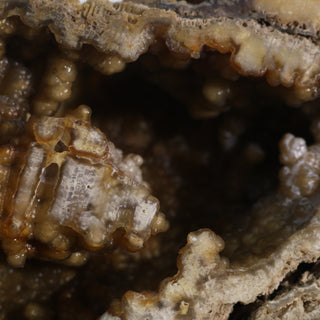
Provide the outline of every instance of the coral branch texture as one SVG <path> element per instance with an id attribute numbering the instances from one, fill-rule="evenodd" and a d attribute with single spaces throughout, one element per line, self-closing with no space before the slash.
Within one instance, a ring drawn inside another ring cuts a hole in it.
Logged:
<path id="1" fill-rule="evenodd" d="M 314 0 L 54 0 L 0 0 L 0 319 L 10 319 L 189 320 L 319 319 L 320 315 L 320 109 L 320 0 Z"/>

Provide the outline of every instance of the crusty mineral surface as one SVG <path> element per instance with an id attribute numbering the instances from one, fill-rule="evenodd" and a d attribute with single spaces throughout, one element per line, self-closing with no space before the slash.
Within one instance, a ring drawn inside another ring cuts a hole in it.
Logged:
<path id="1" fill-rule="evenodd" d="M 275 297 L 261 304 L 249 319 L 315 319 L 319 318 L 319 274 L 318 265 L 316 264 L 311 270 L 305 271 L 295 283 L 284 283 L 284 286 L 280 289 Z"/>
<path id="2" fill-rule="evenodd" d="M 28 319 L 171 320 L 315 319 L 319 318 L 320 284 L 319 269 L 320 247 L 320 127 L 319 95 L 320 91 L 319 1 L 215 0 L 2 0 L 0 7 L 0 319 Z"/>
<path id="3" fill-rule="evenodd" d="M 233 243 L 233 251 L 229 253 L 231 261 L 219 253 L 223 250 L 224 244 L 223 240 L 207 228 L 189 234 L 187 244 L 180 252 L 180 256 L 178 260 L 178 272 L 173 278 L 169 278 L 164 281 L 157 294 L 145 294 L 129 292 L 123 297 L 121 305 L 115 303 L 111 312 L 120 318 L 133 319 L 172 319 L 182 316 L 186 319 L 227 319 L 235 303 L 240 302 L 247 304 L 254 301 L 259 296 L 272 293 L 277 287 L 286 274 L 296 269 L 301 262 L 315 262 L 320 255 L 319 242 L 319 189 L 315 187 L 306 195 L 296 195 L 291 193 L 289 197 L 281 195 L 293 189 L 297 192 L 304 188 L 307 180 L 310 188 L 317 183 L 312 181 L 313 175 L 306 170 L 310 169 L 316 170 L 320 162 L 317 158 L 319 152 L 312 153 L 317 146 L 311 146 L 308 151 L 304 139 L 295 138 L 291 135 L 286 135 L 281 142 L 281 158 L 285 164 L 291 163 L 293 168 L 285 177 L 278 194 L 256 204 L 255 209 L 252 214 L 250 225 L 237 236 L 239 244 Z M 293 289 L 293 294 L 302 295 L 299 289 Z M 110 313 L 106 313 L 101 319 L 108 319 Z M 316 172 L 314 179 L 320 179 Z M 288 153 L 288 143 L 292 147 Z M 313 161 L 311 169 L 308 161 Z M 301 169 L 294 168 L 299 164 Z M 307 175 L 300 173 L 307 171 Z M 288 167 L 283 167 L 283 172 Z"/>
<path id="4" fill-rule="evenodd" d="M 50 27 L 59 43 L 71 49 L 81 48 L 85 44 L 93 45 L 100 51 L 104 52 L 105 56 L 92 63 L 100 65 L 103 71 L 105 65 L 120 65 L 124 62 L 134 61 L 160 39 L 176 56 L 198 58 L 204 46 L 223 53 L 231 52 L 231 62 L 238 71 L 246 75 L 265 75 L 271 85 L 296 86 L 304 99 L 311 99 L 318 94 L 318 80 L 320 60 L 318 42 L 319 41 L 317 7 L 317 1 L 302 2 L 298 1 L 287 1 L 285 5 L 276 1 L 203 1 L 197 5 L 191 5 L 182 1 L 151 1 L 147 0 L 137 1 L 125 1 L 90 0 L 86 1 L 70 0 L 54 1 L 23 0 L 19 1 L 3 1 L 2 12 L 7 16 L 19 14 L 26 24 L 36 28 L 45 25 Z M 122 67 L 110 67 L 108 72 L 123 70 Z"/>
<path id="5" fill-rule="evenodd" d="M 81 106 L 63 118 L 44 116 L 37 118 L 30 118 L 26 126 L 26 134 L 30 133 L 30 139 L 24 137 L 14 146 L 5 147 L 1 150 L 3 162 L 1 163 L 3 175 L 1 199 L 2 207 L 2 216 L 6 217 L 2 225 L 2 244 L 10 263 L 16 266 L 22 266 L 27 256 L 42 256 L 52 259 L 64 260 L 68 264 L 76 265 L 84 263 L 86 259 L 86 251 L 77 244 L 78 238 L 82 239 L 84 249 L 96 250 L 102 247 L 113 247 L 118 240 L 133 250 L 142 248 L 146 239 L 152 234 L 167 230 L 167 223 L 159 210 L 158 200 L 150 195 L 149 190 L 142 179 L 140 168 L 142 161 L 141 157 L 131 154 L 123 159 L 121 151 L 117 150 L 98 129 L 89 125 L 91 110 L 85 106 Z"/>

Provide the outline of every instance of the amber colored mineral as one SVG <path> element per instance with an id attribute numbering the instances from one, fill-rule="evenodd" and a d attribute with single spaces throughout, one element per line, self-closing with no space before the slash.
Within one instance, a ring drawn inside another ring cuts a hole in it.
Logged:
<path id="1" fill-rule="evenodd" d="M 319 269 L 320 249 L 320 114 L 319 110 L 320 82 L 320 1 L 219 0 L 2 0 L 0 7 L 0 319 L 28 319 L 172 320 L 319 319 L 320 283 Z"/>
<path id="2" fill-rule="evenodd" d="M 142 248 L 145 240 L 151 235 L 167 229 L 167 223 L 159 210 L 158 200 L 150 195 L 149 189 L 142 179 L 140 168 L 142 161 L 141 157 L 132 154 L 125 157 L 106 138 L 98 129 L 90 125 L 91 110 L 85 106 L 80 106 L 69 115 L 61 118 L 44 116 L 29 119 L 26 130 L 28 136 L 22 137 L 16 146 L 2 146 L 1 151 L 2 182 L 1 199 L 1 209 L 5 218 L 2 224 L 2 244 L 10 264 L 21 267 L 28 256 L 36 256 L 60 260 L 72 265 L 82 264 L 86 259 L 86 249 L 95 250 L 104 247 L 112 248 L 119 241 L 132 250 Z"/>

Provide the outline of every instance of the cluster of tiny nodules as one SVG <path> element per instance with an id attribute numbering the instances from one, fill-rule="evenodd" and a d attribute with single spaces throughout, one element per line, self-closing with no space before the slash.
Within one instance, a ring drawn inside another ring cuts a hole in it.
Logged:
<path id="1" fill-rule="evenodd" d="M 280 160 L 283 165 L 279 173 L 279 192 L 275 194 L 260 200 L 253 209 L 253 213 L 249 225 L 249 229 L 244 232 L 240 243 L 236 243 L 239 247 L 234 251 L 239 250 L 235 255 L 241 257 L 242 250 L 248 250 L 258 256 L 265 255 L 268 251 L 273 252 L 281 242 L 287 239 L 296 231 L 309 221 L 318 205 L 318 198 L 320 178 L 320 145 L 316 143 L 308 147 L 305 139 L 286 133 L 279 142 L 280 154 Z M 312 130 L 315 137 L 318 135 L 319 119 L 312 124 Z M 253 256 L 249 259 L 256 261 L 256 257 Z"/>
<path id="2" fill-rule="evenodd" d="M 2 136 L 18 134 L 27 117 L 28 103 L 31 87 L 31 76 L 27 69 L 19 64 L 5 59 L 5 47 L 6 37 L 16 31 L 16 25 L 3 20 L 0 24 L 0 69 L 0 101 L 3 108 L 1 112 L 0 132 Z M 280 191 L 285 198 L 296 199 L 303 197 L 310 197 L 314 195 L 319 186 L 320 162 L 320 149 L 317 144 L 308 148 L 304 139 L 288 134 L 283 137 L 280 143 L 281 161 L 284 166 L 280 173 Z M 72 87 L 76 79 L 76 66 L 71 57 L 62 55 L 56 55 L 47 60 L 47 66 L 41 81 L 40 89 L 34 94 L 31 104 L 31 113 L 38 115 L 54 115 L 62 104 L 70 99 L 72 92 Z M 227 109 L 230 101 L 236 94 L 235 86 L 230 82 L 208 78 L 204 81 L 199 94 L 202 99 L 199 104 L 196 104 L 194 116 L 203 117 L 212 117 Z M 122 71 L 125 63 L 115 55 L 101 55 L 93 52 L 90 56 L 82 59 L 106 75 Z M 231 150 L 244 129 L 241 123 L 231 121 L 219 130 L 218 138 L 225 152 Z M 266 203 L 265 220 L 259 220 L 260 227 L 266 230 L 279 227 L 276 213 L 278 208 L 276 203 L 271 209 Z M 253 252 L 257 254 L 265 254 L 265 247 L 266 239 L 259 239 L 261 233 L 257 234 L 253 232 L 250 237 L 244 238 L 242 244 L 253 247 Z M 246 152 L 248 160 L 254 163 L 262 161 L 265 151 L 253 143 L 248 145 Z M 27 319 L 34 319 L 38 317 L 45 317 L 45 312 L 39 304 L 29 302 L 24 312 Z M 160 243 L 151 241 L 151 246 L 138 254 L 146 259 L 154 256 L 159 251 Z M 11 154 L 0 154 L 4 168 Z M 122 167 L 130 172 L 132 163 L 123 161 Z M 122 253 L 113 255 L 110 259 L 123 259 Z M 190 0 L 186 3 L 197 4 L 208 1 L 195 0 Z M 127 267 L 127 264 L 116 261 L 117 267 Z M 165 221 L 158 218 L 159 229 L 165 229 L 161 224 Z M 268 239 L 272 245 L 274 235 L 272 234 Z M 267 219 L 270 215 L 274 215 L 273 221 Z M 317 140 L 320 131 L 316 131 L 315 135 Z M 305 93 L 306 101 L 309 96 Z M 40 231 L 46 233 L 45 228 Z M 59 237 L 58 241 L 63 242 Z"/>
<path id="3" fill-rule="evenodd" d="M 41 83 L 41 87 L 39 91 L 35 97 L 32 103 L 32 113 L 39 115 L 53 115 L 58 109 L 60 104 L 64 102 L 70 98 L 72 91 L 71 91 L 73 82 L 75 81 L 77 73 L 75 64 L 71 61 L 65 58 L 59 56 L 55 56 L 48 60 L 47 68 L 44 76 Z"/>
<path id="4" fill-rule="evenodd" d="M 319 173 L 320 175 L 320 146 L 316 144 L 308 148 L 304 139 L 296 137 L 291 134 L 286 134 L 280 142 L 280 159 L 283 165 L 279 175 L 280 180 L 281 192 L 290 198 L 294 199 L 302 197 L 309 197 L 313 195 L 319 186 L 320 180 Z"/>

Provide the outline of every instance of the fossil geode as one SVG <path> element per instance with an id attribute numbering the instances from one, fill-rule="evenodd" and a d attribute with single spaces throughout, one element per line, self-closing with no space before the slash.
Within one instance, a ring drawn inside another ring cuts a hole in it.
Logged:
<path id="1" fill-rule="evenodd" d="M 316 319 L 320 313 L 319 265 L 320 247 L 320 116 L 318 106 L 320 69 L 319 26 L 320 1 L 214 0 L 194 1 L 164 0 L 86 0 L 2 0 L 0 4 L 0 195 L 0 236 L 1 242 L 0 315 L 3 319 L 175 319 Z"/>

